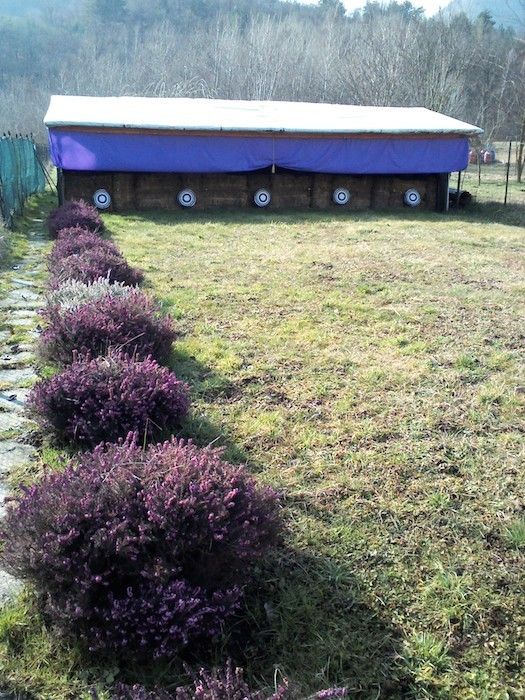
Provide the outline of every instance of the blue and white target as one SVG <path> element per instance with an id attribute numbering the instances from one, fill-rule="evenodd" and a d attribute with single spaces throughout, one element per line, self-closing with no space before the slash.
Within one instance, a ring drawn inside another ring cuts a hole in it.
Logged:
<path id="1" fill-rule="evenodd" d="M 193 190 L 189 189 L 182 189 L 178 194 L 177 199 L 180 205 L 184 207 L 190 208 L 195 206 L 196 202 L 196 196 Z"/>
<path id="2" fill-rule="evenodd" d="M 254 202 L 257 207 L 265 207 L 269 205 L 271 201 L 271 194 L 268 190 L 264 189 L 260 189 L 255 192 L 254 198 Z"/>
<path id="3" fill-rule="evenodd" d="M 93 198 L 93 202 L 95 206 L 99 209 L 103 210 L 108 209 L 111 205 L 112 200 L 110 195 L 107 190 L 103 189 L 99 189 L 94 193 Z"/>
<path id="4" fill-rule="evenodd" d="M 334 190 L 332 197 L 334 203 L 338 205 L 344 205 L 348 204 L 351 198 L 351 195 L 348 189 L 344 188 L 338 188 Z"/>
<path id="5" fill-rule="evenodd" d="M 418 190 L 411 188 L 406 191 L 404 195 L 404 203 L 408 206 L 413 207 L 418 207 L 421 203 L 421 196 Z"/>

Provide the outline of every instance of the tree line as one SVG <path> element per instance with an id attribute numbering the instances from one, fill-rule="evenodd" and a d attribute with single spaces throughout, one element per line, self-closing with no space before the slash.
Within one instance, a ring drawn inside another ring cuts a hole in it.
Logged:
<path id="1" fill-rule="evenodd" d="M 40 140 L 46 140 L 42 120 L 51 94 L 178 96 L 283 100 L 402 106 L 424 106 L 484 127 L 486 140 L 518 137 L 525 112 L 525 40 L 513 31 L 497 26 L 487 11 L 470 21 L 465 14 L 428 16 L 409 2 L 394 2 L 388 6 L 370 1 L 364 9 L 347 15 L 340 0 L 321 0 L 319 6 L 305 6 L 274 0 L 142 0 L 88 0 L 78 3 L 41 1 L 42 9 L 30 16 L 0 19 L 0 131 L 34 132 Z"/>

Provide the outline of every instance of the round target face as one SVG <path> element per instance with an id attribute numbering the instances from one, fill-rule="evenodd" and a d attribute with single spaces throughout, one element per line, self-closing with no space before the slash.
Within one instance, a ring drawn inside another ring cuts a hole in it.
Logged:
<path id="1" fill-rule="evenodd" d="M 184 189 L 179 192 L 177 198 L 180 205 L 184 207 L 191 207 L 195 206 L 196 202 L 196 196 L 193 190 L 189 189 Z"/>
<path id="2" fill-rule="evenodd" d="M 94 193 L 93 197 L 93 201 L 95 205 L 98 209 L 104 210 L 109 208 L 111 204 L 111 197 L 107 190 L 103 189 L 99 189 Z"/>
<path id="3" fill-rule="evenodd" d="M 349 190 L 345 188 L 338 188 L 334 190 L 332 198 L 334 203 L 338 205 L 346 205 L 350 200 L 351 196 Z"/>
<path id="4" fill-rule="evenodd" d="M 254 202 L 256 206 L 261 207 L 266 207 L 271 201 L 271 194 L 268 190 L 264 189 L 259 189 L 254 196 Z"/>
<path id="5" fill-rule="evenodd" d="M 418 190 L 410 188 L 406 191 L 404 195 L 404 200 L 405 204 L 411 207 L 416 207 L 420 205 L 421 201 L 421 196 Z"/>

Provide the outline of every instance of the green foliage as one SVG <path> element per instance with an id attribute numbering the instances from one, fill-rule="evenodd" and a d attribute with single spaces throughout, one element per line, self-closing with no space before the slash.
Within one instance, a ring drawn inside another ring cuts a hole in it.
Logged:
<path id="1" fill-rule="evenodd" d="M 503 531 L 503 538 L 508 547 L 519 549 L 525 549 L 525 518 L 520 518 L 509 524 Z"/>
<path id="2" fill-rule="evenodd" d="M 450 666 L 450 661 L 445 643 L 430 633 L 422 632 L 414 635 L 406 642 L 403 655 L 406 664 L 414 680 L 416 690 L 415 695 L 421 698 L 443 698 L 448 697 L 449 688 L 445 675 Z"/>
<path id="3" fill-rule="evenodd" d="M 105 674 L 103 670 L 94 668 L 82 658 L 79 649 L 63 643 L 51 632 L 39 613 L 35 598 L 29 592 L 24 592 L 15 600 L 0 608 L 0 675 L 3 689 L 7 685 L 13 692 L 22 694 L 29 693 L 36 698 L 50 700 L 65 700 L 72 697 L 87 700 L 89 687 Z"/>

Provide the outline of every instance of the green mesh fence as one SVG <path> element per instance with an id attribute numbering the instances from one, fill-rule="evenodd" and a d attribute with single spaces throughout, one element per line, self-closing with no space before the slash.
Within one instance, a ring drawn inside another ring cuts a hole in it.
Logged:
<path id="1" fill-rule="evenodd" d="M 27 197 L 35 193 L 43 191 L 45 187 L 45 176 L 42 164 L 37 154 L 36 147 L 31 138 L 19 136 L 15 137 L 3 136 L 0 139 L 0 207 L 1 215 L 6 226 L 11 227 L 14 215 L 21 212 Z"/>

